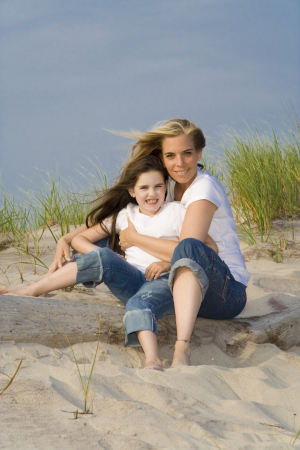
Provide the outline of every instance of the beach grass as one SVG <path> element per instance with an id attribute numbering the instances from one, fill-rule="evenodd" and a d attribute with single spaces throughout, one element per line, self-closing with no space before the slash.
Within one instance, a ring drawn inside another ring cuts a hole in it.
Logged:
<path id="1" fill-rule="evenodd" d="M 10 195 L 4 187 L 0 187 L 0 192 L 3 202 L 0 208 L 0 234 L 2 245 L 10 244 L 19 254 L 20 259 L 18 267 L 22 280 L 25 265 L 32 265 L 34 275 L 38 266 L 47 267 L 41 260 L 46 235 L 45 231 L 49 229 L 56 243 L 63 234 L 69 233 L 71 225 L 77 227 L 85 223 L 86 216 L 92 207 L 92 202 L 99 196 L 99 192 L 108 187 L 106 176 L 99 164 L 93 172 L 81 167 L 79 173 L 82 183 L 75 184 L 69 181 L 62 184 L 58 170 L 53 174 L 41 171 L 41 184 L 29 183 L 26 189 L 21 190 L 18 197 Z M 54 225 L 58 225 L 55 232 L 50 228 Z M 30 241 L 33 245 L 34 250 L 28 248 Z M 5 272 L 7 268 L 1 267 L 1 271 Z"/>
<path id="2" fill-rule="evenodd" d="M 265 250 L 277 263 L 282 262 L 282 253 L 287 241 L 294 238 L 292 220 L 300 214 L 300 134 L 298 121 L 294 118 L 295 129 L 288 128 L 278 137 L 271 127 L 268 135 L 263 135 L 255 128 L 248 127 L 243 134 L 230 130 L 223 134 L 219 143 L 220 149 L 218 157 L 205 154 L 202 161 L 204 168 L 217 178 L 224 187 L 229 197 L 235 216 L 238 220 L 237 229 L 242 240 L 249 244 L 270 243 L 273 247 L 273 251 Z M 20 192 L 18 197 L 9 195 L 3 186 L 1 190 L 2 204 L 0 208 L 0 234 L 2 243 L 8 243 L 18 251 L 20 257 L 19 270 L 21 280 L 26 265 L 32 265 L 35 274 L 37 266 L 43 265 L 40 258 L 44 247 L 45 231 L 50 230 L 55 241 L 70 230 L 71 225 L 77 227 L 85 223 L 86 216 L 92 206 L 91 202 L 97 198 L 102 190 L 107 188 L 109 184 L 100 162 L 96 160 L 93 172 L 83 167 L 79 167 L 77 176 L 82 182 L 76 184 L 70 180 L 63 183 L 57 169 L 53 174 L 40 171 L 41 181 L 38 185 L 28 181 L 28 187 Z M 272 228 L 273 220 L 279 218 L 284 219 L 286 224 L 285 234 L 279 237 Z M 34 250 L 29 250 L 29 242 L 33 243 Z M 7 268 L 1 267 L 1 271 L 6 273 Z M 56 224 L 55 232 L 50 228 Z"/>
<path id="3" fill-rule="evenodd" d="M 250 243 L 257 243 L 258 238 L 262 243 L 272 239 L 271 231 L 274 219 L 283 218 L 288 221 L 300 214 L 300 143 L 299 134 L 288 128 L 280 139 L 271 128 L 268 136 L 260 134 L 256 128 L 248 130 L 245 137 L 231 129 L 227 132 L 221 145 L 224 152 L 223 171 L 225 182 L 228 188 L 231 203 L 235 211 L 242 219 L 242 223 L 239 227 L 244 239 Z"/>

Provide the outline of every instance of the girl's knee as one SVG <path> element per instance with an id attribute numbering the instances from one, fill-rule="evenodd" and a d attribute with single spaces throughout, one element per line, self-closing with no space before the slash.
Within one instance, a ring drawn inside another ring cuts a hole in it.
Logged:
<path id="1" fill-rule="evenodd" d="M 126 304 L 126 313 L 129 312 L 136 311 L 151 310 L 149 303 L 145 300 L 141 299 L 141 297 L 139 296 L 135 296 L 131 298 L 130 298 Z"/>

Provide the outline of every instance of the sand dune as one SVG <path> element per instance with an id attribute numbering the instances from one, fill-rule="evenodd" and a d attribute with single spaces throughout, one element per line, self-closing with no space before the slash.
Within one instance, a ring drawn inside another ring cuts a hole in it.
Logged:
<path id="1" fill-rule="evenodd" d="M 8 295 L 0 298 L 2 312 L 0 356 L 0 392 L 9 380 L 3 373 L 11 376 L 22 358 L 21 367 L 11 385 L 0 397 L 0 449 L 72 449 L 137 450 L 162 449 L 166 450 L 199 449 L 246 450 L 300 448 L 300 438 L 292 445 L 300 426 L 300 346 L 292 344 L 299 338 L 300 310 L 300 280 L 299 259 L 290 257 L 284 260 L 283 264 L 277 264 L 270 259 L 250 259 L 246 264 L 252 275 L 248 291 L 249 303 L 235 323 L 250 323 L 249 328 L 244 328 L 250 337 L 239 347 L 230 347 L 227 343 L 239 338 L 240 329 L 221 342 L 212 327 L 197 319 L 192 347 L 192 367 L 170 368 L 174 340 L 173 329 L 168 334 L 160 333 L 160 351 L 166 370 L 159 372 L 143 369 L 144 355 L 140 349 L 124 348 L 122 340 L 122 329 L 120 325 L 122 310 L 117 301 L 102 286 L 93 291 L 79 289 L 68 292 L 53 292 L 47 299 L 33 299 L 30 308 L 45 302 L 59 305 L 59 301 L 69 302 L 70 317 L 80 303 L 84 302 L 86 310 L 96 308 L 107 313 L 118 308 L 118 319 L 114 320 L 118 331 L 109 335 L 115 324 L 107 322 L 110 328 L 103 328 L 90 388 L 88 407 L 93 398 L 92 414 L 78 414 L 76 419 L 73 412 L 81 412 L 84 406 L 83 390 L 71 350 L 65 343 L 57 348 L 55 339 L 44 346 L 42 324 L 48 330 L 45 319 L 36 307 L 34 323 L 41 322 L 40 342 L 29 342 L 30 322 L 26 330 L 19 325 L 25 339 L 16 339 L 17 333 L 9 331 L 10 326 L 17 331 L 17 322 L 22 323 Z M 275 346 L 271 337 L 258 344 L 251 324 L 273 323 L 285 317 L 294 318 L 294 329 L 287 330 L 293 319 L 287 319 L 282 330 L 282 339 Z M 76 322 L 72 330 L 77 342 L 73 346 L 81 373 L 89 375 L 98 342 L 80 342 L 80 328 L 76 337 Z M 11 249 L 1 251 L 1 266 L 4 260 L 15 257 Z M 18 275 L 16 267 L 5 273 L 16 283 Z M 53 256 L 49 249 L 42 259 L 49 262 Z M 30 270 L 26 267 L 25 278 L 32 278 Z M 1 272 L 0 281 L 4 284 L 5 276 Z M 169 318 L 167 324 L 171 327 L 173 318 Z"/>

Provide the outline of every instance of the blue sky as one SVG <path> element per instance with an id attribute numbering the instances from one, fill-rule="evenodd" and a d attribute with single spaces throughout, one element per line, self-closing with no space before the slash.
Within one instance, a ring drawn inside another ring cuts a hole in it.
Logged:
<path id="1" fill-rule="evenodd" d="M 299 117 L 300 35 L 300 0 L 127 0 L 0 0 L 1 41 L 0 46 L 0 152 L 1 180 L 8 192 L 16 192 L 16 187 L 27 185 L 22 176 L 36 181 L 40 177 L 35 168 L 53 172 L 58 167 L 62 178 L 78 178 L 76 168 L 83 165 L 91 169 L 91 163 L 85 158 L 97 155 L 109 177 L 116 176 L 127 153 L 127 140 L 108 133 L 103 129 L 127 130 L 134 129 L 147 130 L 157 122 L 175 117 L 189 117 L 201 126 L 209 141 L 207 153 L 218 148 L 217 141 L 223 128 L 230 127 L 240 130 L 245 128 L 243 120 L 264 130 L 267 121 L 278 133 L 289 120 L 281 102 L 293 101 Z"/>

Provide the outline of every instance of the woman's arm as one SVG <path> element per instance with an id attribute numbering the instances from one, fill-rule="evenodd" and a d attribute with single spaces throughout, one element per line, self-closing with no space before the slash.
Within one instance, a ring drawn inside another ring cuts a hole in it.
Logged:
<path id="1" fill-rule="evenodd" d="M 208 231 L 211 224 L 214 212 L 218 209 L 216 205 L 208 200 L 198 200 L 190 204 L 187 209 L 184 220 L 180 236 L 180 241 L 187 238 L 191 237 L 199 240 L 204 242 L 208 234 Z"/>
<path id="2" fill-rule="evenodd" d="M 135 246 L 163 261 L 170 262 L 175 248 L 178 244 L 178 241 L 175 241 L 152 237 L 140 234 L 137 233 L 133 225 L 128 218 L 128 228 L 119 232 L 119 238 L 122 250 L 124 251 L 133 246 Z"/>
<path id="3" fill-rule="evenodd" d="M 70 250 L 70 246 L 71 242 L 74 237 L 87 229 L 86 225 L 82 225 L 82 226 L 63 236 L 58 240 L 57 244 L 56 251 L 53 263 L 52 263 L 48 272 L 50 274 L 56 271 L 57 269 L 62 267 L 63 263 L 63 259 L 64 257 L 67 261 L 71 259 Z"/>
<path id="4" fill-rule="evenodd" d="M 186 212 L 180 236 L 180 241 L 186 238 L 191 237 L 202 241 L 215 250 L 215 247 L 209 244 L 206 240 L 214 212 L 217 210 L 217 206 L 213 203 L 207 200 L 198 200 L 189 205 Z M 128 221 L 129 225 L 128 228 L 120 232 L 119 236 L 120 236 L 121 247 L 123 251 L 132 246 L 136 246 L 159 259 L 167 262 L 171 261 L 175 247 L 178 245 L 178 242 L 169 240 L 161 239 L 138 234 L 130 221 Z"/>
<path id="5" fill-rule="evenodd" d="M 100 223 L 96 225 L 87 229 L 73 238 L 71 242 L 72 248 L 82 254 L 89 253 L 94 249 L 99 247 L 93 244 L 95 242 L 108 236 L 108 234 L 101 228 Z"/>

